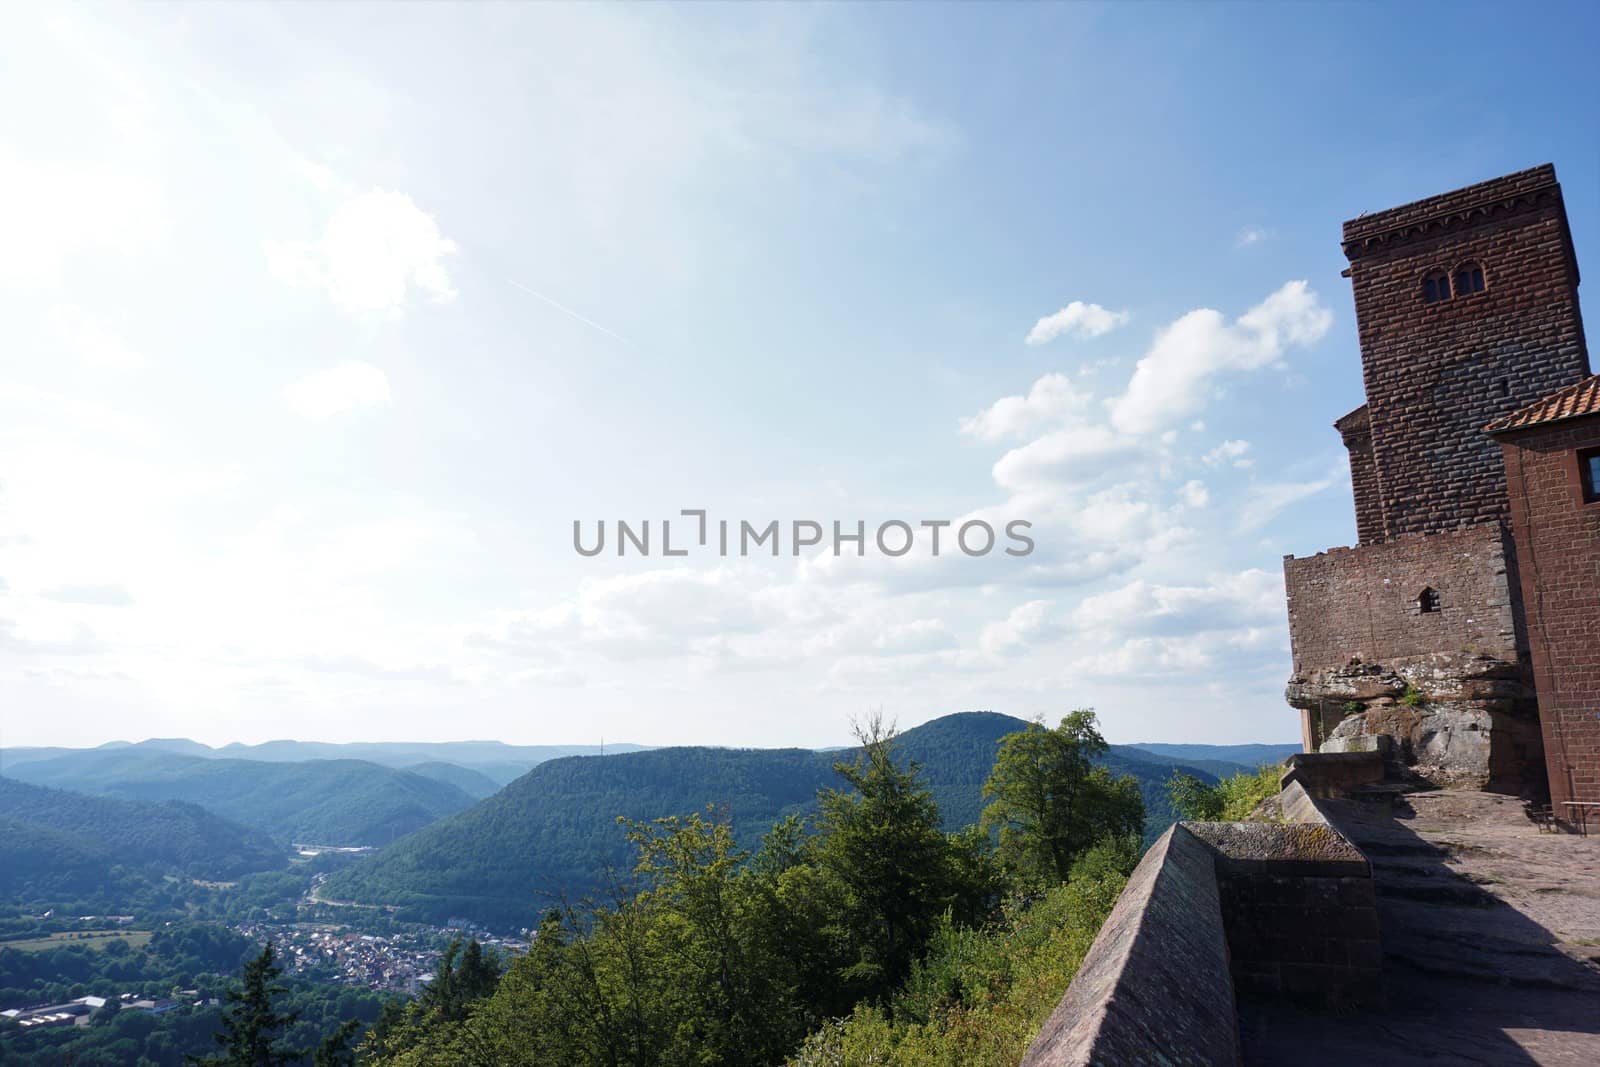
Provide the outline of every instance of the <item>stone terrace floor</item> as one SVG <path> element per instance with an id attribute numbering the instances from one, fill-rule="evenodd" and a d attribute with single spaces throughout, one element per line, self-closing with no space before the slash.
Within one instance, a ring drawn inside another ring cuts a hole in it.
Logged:
<path id="1" fill-rule="evenodd" d="M 1332 821 L 1370 858 L 1376 883 L 1384 958 L 1384 989 L 1380 1008 L 1317 1012 L 1248 1001 L 1239 1004 L 1245 1064 L 1521 1064 L 1600 1065 L 1600 825 L 1591 820 L 1592 837 L 1539 833 L 1516 798 L 1480 792 L 1440 791 L 1404 795 L 1392 802 L 1359 800 L 1323 802 Z"/>

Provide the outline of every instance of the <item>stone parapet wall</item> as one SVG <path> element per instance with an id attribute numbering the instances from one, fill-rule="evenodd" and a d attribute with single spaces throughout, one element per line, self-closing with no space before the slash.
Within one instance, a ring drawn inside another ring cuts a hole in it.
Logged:
<path id="1" fill-rule="evenodd" d="M 1232 983 L 1212 850 L 1182 824 L 1176 824 L 1146 852 L 1091 947 L 1068 990 L 1024 1056 L 1023 1067 L 1065 1067 L 1069 1065 L 1154 1063 L 1231 1066 L 1240 1062 L 1240 1053 Z"/>
<path id="2" fill-rule="evenodd" d="M 1178 823 L 1153 845 L 1134 872 L 1068 990 L 1022 1060 L 1024 1067 L 1143 1063 L 1233 1065 L 1240 1059 L 1235 992 L 1339 1006 L 1365 1004 L 1379 993 L 1381 958 L 1375 895 L 1369 861 L 1325 818 L 1316 801 L 1292 774 L 1278 801 L 1286 822 Z"/>
<path id="3" fill-rule="evenodd" d="M 1375 888 L 1368 860 L 1324 816 L 1299 781 L 1291 781 L 1278 800 L 1285 817 L 1302 821 L 1282 823 L 1185 823 L 1215 850 L 1217 881 L 1229 949 L 1231 974 L 1237 994 L 1289 998 L 1337 1008 L 1367 1004 L 1380 995 L 1381 957 Z M 1360 771 L 1377 754 L 1350 754 L 1354 758 L 1340 762 Z"/>

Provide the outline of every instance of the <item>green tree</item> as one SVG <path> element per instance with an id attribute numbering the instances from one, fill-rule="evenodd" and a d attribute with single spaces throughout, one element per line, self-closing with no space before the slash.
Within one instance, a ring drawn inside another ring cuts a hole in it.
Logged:
<path id="1" fill-rule="evenodd" d="M 282 972 L 276 963 L 273 947 L 269 942 L 259 954 L 244 965 L 239 989 L 230 989 L 226 996 L 227 1005 L 222 1014 L 223 1030 L 213 1037 L 224 1050 L 221 1054 L 205 1057 L 188 1056 L 187 1061 L 209 1067 L 277 1067 L 303 1059 L 307 1051 L 283 1047 L 280 1035 L 296 1022 L 299 1011 L 277 1012 L 274 1000 L 289 990 L 277 982 Z"/>
<path id="2" fill-rule="evenodd" d="M 339 1028 L 324 1037 L 314 1052 L 313 1067 L 355 1067 L 356 1057 L 351 1044 L 361 1025 L 360 1020 L 352 1018 L 342 1023 Z"/>
<path id="3" fill-rule="evenodd" d="M 464 944 L 459 937 L 452 940 L 436 967 L 434 980 L 426 986 L 417 1001 L 421 1013 L 435 1013 L 447 1022 L 458 1022 L 465 1019 L 474 1004 L 492 994 L 501 974 L 499 958 L 485 954 L 480 943 L 474 938 Z"/>
<path id="4" fill-rule="evenodd" d="M 1186 773 L 1176 771 L 1166 783 L 1172 806 L 1184 819 L 1200 821 L 1216 821 L 1221 819 L 1224 801 L 1220 789 Z"/>
<path id="5" fill-rule="evenodd" d="M 986 830 L 999 829 L 999 856 L 1019 881 L 1049 884 L 1067 881 L 1075 858 L 1105 837 L 1119 838 L 1142 832 L 1145 808 L 1134 776 L 1116 778 L 1093 762 L 1109 750 L 1091 709 L 1077 709 L 1063 718 L 1055 729 L 1048 729 L 1040 721 L 1002 739 L 995 765 L 982 791 L 989 803 L 983 811 L 981 826 Z"/>
<path id="6" fill-rule="evenodd" d="M 1238 821 L 1247 819 L 1263 801 L 1279 793 L 1283 768 L 1281 764 L 1264 763 L 1253 773 L 1243 772 L 1226 777 L 1212 786 L 1188 774 L 1176 773 L 1167 783 L 1173 806 L 1186 818 L 1207 821 Z"/>
<path id="7" fill-rule="evenodd" d="M 860 996 L 880 1000 L 902 982 L 925 947 L 936 921 L 954 899 L 950 846 L 942 830 L 938 810 L 915 762 L 901 768 L 894 756 L 895 731 L 876 713 L 855 727 L 860 749 L 853 763 L 834 764 L 852 790 L 829 789 L 820 794 L 822 839 L 817 858 L 825 873 L 844 888 L 845 918 L 852 946 L 852 958 L 841 976 Z"/>

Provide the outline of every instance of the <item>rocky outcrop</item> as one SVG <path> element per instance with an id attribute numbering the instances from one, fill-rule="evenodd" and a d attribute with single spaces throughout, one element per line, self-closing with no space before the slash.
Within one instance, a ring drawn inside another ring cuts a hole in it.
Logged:
<path id="1" fill-rule="evenodd" d="M 1476 788 L 1518 788 L 1525 781 L 1537 781 L 1542 757 L 1535 701 L 1531 684 L 1520 666 L 1482 653 L 1467 651 L 1418 656 L 1387 664 L 1350 663 L 1342 667 L 1291 679 L 1285 694 L 1290 704 L 1311 714 L 1320 751 L 1354 751 L 1373 747 L 1370 737 L 1392 737 L 1394 754 L 1413 774 L 1435 784 Z"/>

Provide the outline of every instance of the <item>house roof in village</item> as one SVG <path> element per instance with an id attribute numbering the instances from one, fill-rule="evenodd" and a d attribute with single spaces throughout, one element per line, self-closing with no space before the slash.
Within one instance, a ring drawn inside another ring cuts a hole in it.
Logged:
<path id="1" fill-rule="evenodd" d="M 1584 379 L 1488 424 L 1484 429 L 1491 434 L 1523 429 L 1542 424 L 1589 415 L 1600 415 L 1600 373 Z"/>

